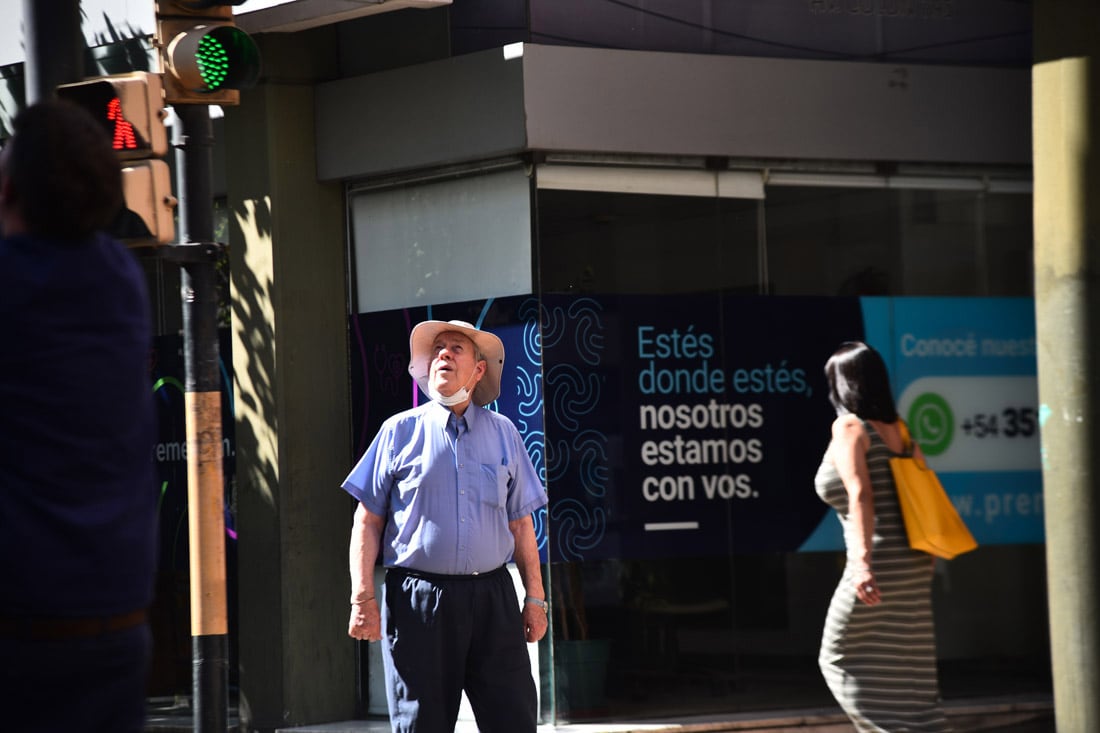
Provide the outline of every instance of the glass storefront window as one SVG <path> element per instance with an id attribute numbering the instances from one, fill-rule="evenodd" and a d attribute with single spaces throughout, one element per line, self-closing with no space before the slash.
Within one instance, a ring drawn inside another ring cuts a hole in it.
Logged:
<path id="1" fill-rule="evenodd" d="M 743 316 L 729 309 L 728 296 L 930 296 L 975 297 L 1031 295 L 1031 211 L 1029 195 L 990 193 L 967 181 L 937 189 L 802 185 L 766 186 L 764 199 L 734 199 L 573 190 L 536 191 L 536 292 L 545 307 L 570 296 L 607 303 L 638 303 L 637 296 L 680 296 L 692 306 L 681 322 L 702 324 Z M 553 538 L 548 575 L 553 611 L 551 648 L 543 650 L 544 693 L 553 700 L 555 721 L 679 715 L 833 705 L 816 663 L 824 614 L 844 563 L 841 551 L 751 551 L 681 545 L 666 556 L 654 549 L 586 557 L 582 545 L 559 549 L 568 527 L 556 524 L 552 499 L 549 532 Z M 1037 588 L 1045 582 L 1041 545 L 1006 545 L 986 548 L 982 557 L 952 565 L 951 577 L 980 590 L 947 589 L 946 575 L 937 579 L 933 596 L 953 611 L 937 618 L 943 695 L 949 699 L 993 692 L 1007 684 L 1016 690 L 1048 691 L 1044 604 L 1017 599 L 996 629 L 982 620 L 992 607 L 986 597 L 1020 585 L 1019 571 Z M 637 461 L 637 426 L 611 424 L 632 412 L 611 400 L 610 410 L 582 425 L 598 425 L 605 435 L 609 466 Z M 624 548 L 632 542 L 612 515 L 627 501 L 612 469 L 604 544 Z M 714 518 L 736 542 L 738 509 L 717 502 Z M 606 385 L 638 378 L 634 372 L 601 365 L 593 378 Z M 637 343 L 630 333 L 610 346 L 621 364 L 639 364 L 621 355 Z M 792 461 L 771 437 L 763 438 L 771 460 Z M 547 418 L 547 449 L 565 438 Z M 752 345 L 719 343 L 717 359 Z M 548 391 L 557 364 L 544 352 Z M 555 497 L 553 463 L 548 488 Z M 579 510 L 567 520 L 581 522 Z"/>
<path id="2" fill-rule="evenodd" d="M 889 187 L 885 178 L 803 175 L 800 183 L 768 183 L 763 172 L 546 164 L 533 173 L 513 168 L 488 188 L 486 176 L 363 194 L 403 202 L 384 218 L 360 200 L 352 212 L 358 265 L 372 248 L 407 256 L 410 242 L 424 243 L 425 256 L 465 251 L 455 234 L 489 230 L 492 249 L 481 261 L 506 260 L 517 274 L 533 261 L 534 291 L 431 293 L 409 308 L 361 309 L 354 324 L 397 353 L 406 347 L 408 318 L 443 317 L 482 322 L 505 336 L 521 390 L 496 407 L 520 417 L 542 468 L 552 502 L 537 522 L 550 565 L 544 571 L 551 601 L 552 635 L 538 646 L 543 717 L 558 723 L 833 705 L 816 663 L 825 611 L 843 567 L 842 539 L 827 536 L 836 523 L 814 492 L 812 478 L 834 417 L 820 385 L 822 356 L 888 310 L 922 295 L 953 308 L 964 300 L 982 308 L 1028 310 L 1031 291 L 1031 196 L 988 191 L 977 178 L 944 181 L 941 187 Z M 951 612 L 936 617 L 944 698 L 1050 689 L 1044 598 L 1024 590 L 1045 585 L 1041 532 L 994 542 L 937 574 L 932 597 Z M 364 429 L 404 405 L 407 396 L 382 387 L 392 381 L 373 356 L 359 364 L 358 383 L 374 380 L 354 419 Z M 373 288 L 358 266 L 355 287 Z M 1022 519 L 1028 528 L 1042 519 L 1038 509 Z M 374 272 L 392 279 L 400 267 Z M 456 215 L 469 226 L 445 226 Z M 1038 492 L 1026 506 L 1041 506 Z"/>
<path id="3" fill-rule="evenodd" d="M 784 295 L 1031 296 L 1031 209 L 1028 198 L 1017 194 L 993 194 L 977 191 L 906 189 L 900 190 L 797 186 L 769 187 L 765 206 L 769 283 L 768 293 Z"/>
<path id="4" fill-rule="evenodd" d="M 539 191 L 540 292 L 549 293 L 730 293 L 788 295 L 1027 296 L 1032 295 L 1030 198 L 1023 195 L 950 190 L 849 188 L 841 186 L 771 186 L 764 201 L 572 191 Z"/>
<path id="5" fill-rule="evenodd" d="M 658 294 L 724 292 L 756 293 L 758 280 L 757 231 L 757 200 L 566 191 L 541 191 L 538 198 L 540 265 L 540 285 L 542 293 L 609 293 Z"/>

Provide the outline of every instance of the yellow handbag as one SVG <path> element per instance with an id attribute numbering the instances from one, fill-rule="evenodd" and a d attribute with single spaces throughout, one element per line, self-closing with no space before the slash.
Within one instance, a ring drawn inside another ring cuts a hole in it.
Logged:
<path id="1" fill-rule="evenodd" d="M 889 459 L 897 490 L 898 498 L 911 548 L 946 559 L 950 559 L 976 548 L 977 543 L 947 495 L 934 471 L 913 455 L 913 447 L 907 426 L 899 419 L 899 427 L 903 443 L 903 453 Z"/>

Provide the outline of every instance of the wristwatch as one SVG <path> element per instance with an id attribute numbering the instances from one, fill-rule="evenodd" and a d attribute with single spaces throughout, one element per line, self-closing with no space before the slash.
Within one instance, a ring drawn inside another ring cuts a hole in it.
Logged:
<path id="1" fill-rule="evenodd" d="M 531 604 L 541 608 L 544 612 L 548 613 L 548 603 L 541 599 L 530 596 L 526 596 L 524 600 L 525 603 Z"/>

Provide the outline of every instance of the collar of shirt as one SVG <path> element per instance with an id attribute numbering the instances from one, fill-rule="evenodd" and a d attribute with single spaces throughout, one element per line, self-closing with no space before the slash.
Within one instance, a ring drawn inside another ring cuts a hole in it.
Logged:
<path id="1" fill-rule="evenodd" d="M 454 437 L 460 437 L 464 432 L 468 431 L 468 424 L 465 418 L 456 414 L 452 413 L 447 422 L 447 432 Z"/>
<path id="2" fill-rule="evenodd" d="M 468 432 L 474 429 L 486 408 L 470 404 L 461 417 L 457 415 L 450 408 L 433 401 L 427 405 L 427 415 L 433 425 L 452 433 L 464 424 L 464 432 Z"/>

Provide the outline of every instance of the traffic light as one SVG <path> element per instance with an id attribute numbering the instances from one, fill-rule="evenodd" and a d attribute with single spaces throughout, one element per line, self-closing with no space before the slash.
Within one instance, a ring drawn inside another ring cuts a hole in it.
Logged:
<path id="1" fill-rule="evenodd" d="M 170 171 L 167 164 L 158 158 L 166 154 L 168 148 L 163 89 L 159 75 L 145 71 L 101 77 L 59 86 L 56 91 L 58 98 L 78 104 L 98 120 L 119 159 L 122 171 L 125 205 L 109 232 L 131 246 L 166 244 L 174 239 L 174 210 L 177 200 L 172 196 Z"/>
<path id="2" fill-rule="evenodd" d="M 240 4 L 244 0 L 157 0 L 155 45 L 159 48 L 163 67 L 166 102 L 170 104 L 203 104 L 236 105 L 239 101 L 239 90 L 250 88 L 257 81 L 260 71 L 260 56 L 258 46 L 252 38 L 234 24 L 231 5 Z"/>

